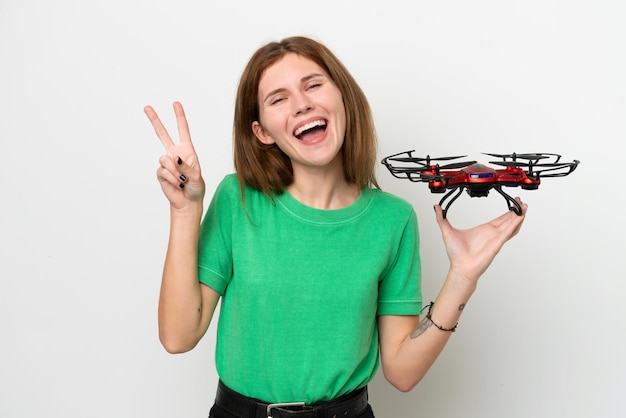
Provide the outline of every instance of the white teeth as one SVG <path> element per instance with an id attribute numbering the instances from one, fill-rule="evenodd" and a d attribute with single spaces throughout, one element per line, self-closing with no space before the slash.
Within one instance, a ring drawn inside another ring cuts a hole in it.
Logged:
<path id="1" fill-rule="evenodd" d="M 304 125 L 297 129 L 294 133 L 295 137 L 301 134 L 305 131 L 313 128 L 319 126 L 325 126 L 326 122 L 323 120 L 317 120 Z"/>

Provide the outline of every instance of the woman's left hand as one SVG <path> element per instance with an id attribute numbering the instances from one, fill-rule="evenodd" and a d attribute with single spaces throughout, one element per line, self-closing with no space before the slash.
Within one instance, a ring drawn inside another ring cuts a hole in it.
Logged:
<path id="1" fill-rule="evenodd" d="M 520 197 L 516 198 L 522 209 L 522 216 L 518 215 L 511 210 L 487 223 L 468 229 L 463 230 L 454 228 L 447 219 L 443 217 L 442 207 L 435 205 L 436 218 L 441 230 L 446 250 L 451 264 L 450 269 L 457 275 L 475 285 L 478 279 L 487 269 L 505 243 L 519 232 L 527 211 L 527 205 L 522 203 Z"/>

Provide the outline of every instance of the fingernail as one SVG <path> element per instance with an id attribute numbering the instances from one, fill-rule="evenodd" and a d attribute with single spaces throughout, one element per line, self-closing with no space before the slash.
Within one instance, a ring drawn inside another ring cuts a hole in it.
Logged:
<path id="1" fill-rule="evenodd" d="M 184 182 L 188 179 L 187 178 L 186 176 L 181 174 L 179 177 L 182 182 Z"/>
<path id="2" fill-rule="evenodd" d="M 177 162 L 178 165 L 182 165 L 183 162 L 181 158 L 179 156 Z"/>
<path id="3" fill-rule="evenodd" d="M 185 187 L 186 186 L 182 183 L 180 183 L 179 186 L 181 189 Z"/>

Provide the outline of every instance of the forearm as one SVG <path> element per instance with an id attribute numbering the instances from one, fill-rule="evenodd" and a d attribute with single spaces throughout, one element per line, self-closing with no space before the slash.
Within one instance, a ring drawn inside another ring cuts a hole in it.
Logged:
<path id="1" fill-rule="evenodd" d="M 402 339 L 395 345 L 396 349 L 383 358 L 383 365 L 386 378 L 395 386 L 402 391 L 411 390 L 424 376 L 438 357 L 452 335 L 460 318 L 466 304 L 476 288 L 476 282 L 466 280 L 461 276 L 450 270 L 439 294 L 430 309 L 430 318 L 427 317 L 429 307 L 425 308 L 424 314 L 420 317 L 419 322 L 415 319 L 411 325 L 407 325 L 405 333 L 400 334 Z"/>
<path id="2" fill-rule="evenodd" d="M 427 323 L 428 328 L 433 328 L 438 331 L 442 331 L 449 337 L 456 330 L 456 326 L 460 318 L 467 303 L 476 289 L 478 278 L 472 278 L 468 279 L 451 268 L 437 297 L 428 310 L 429 318 L 424 315 L 423 321 Z M 420 336 L 420 329 L 416 329 L 411 333 L 411 337 L 415 339 Z"/>
<path id="3" fill-rule="evenodd" d="M 195 346 L 203 334 L 202 323 L 202 296 L 198 279 L 197 266 L 198 237 L 203 208 L 201 203 L 196 203 L 183 210 L 171 209 L 170 233 L 161 286 L 158 315 L 159 323 L 159 335 L 162 343 L 168 352 L 180 352 L 187 351 Z"/>

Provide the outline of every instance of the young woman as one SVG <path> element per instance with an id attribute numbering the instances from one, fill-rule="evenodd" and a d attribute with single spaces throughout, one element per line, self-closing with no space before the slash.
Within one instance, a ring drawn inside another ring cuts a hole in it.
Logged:
<path id="1" fill-rule="evenodd" d="M 293 37 L 262 46 L 251 58 L 242 75 L 236 99 L 234 127 L 235 174 L 225 175 L 203 216 L 204 183 L 181 103 L 174 103 L 180 141 L 175 144 L 151 106 L 144 109 L 167 152 L 161 158 L 157 176 L 171 207 L 169 243 L 163 272 L 159 310 L 159 336 L 167 352 L 178 353 L 192 349 L 204 335 L 221 297 L 217 336 L 216 363 L 220 381 L 211 418 L 307 416 L 374 417 L 365 390 L 380 364 L 387 380 L 401 391 L 411 390 L 427 372 L 447 342 L 480 277 L 505 243 L 520 230 L 527 207 L 523 204 L 523 216 L 508 212 L 488 223 L 464 231 L 453 228 L 436 205 L 435 210 L 451 265 L 441 291 L 423 318 L 420 279 L 419 239 L 415 214 L 408 202 L 379 190 L 375 177 L 376 135 L 367 98 L 341 62 L 325 46 L 309 38 Z"/>

